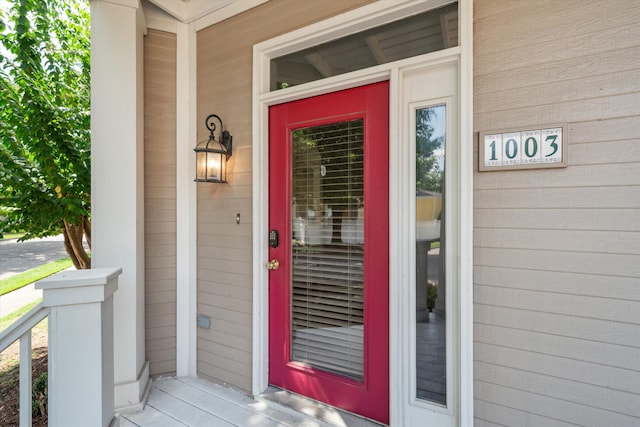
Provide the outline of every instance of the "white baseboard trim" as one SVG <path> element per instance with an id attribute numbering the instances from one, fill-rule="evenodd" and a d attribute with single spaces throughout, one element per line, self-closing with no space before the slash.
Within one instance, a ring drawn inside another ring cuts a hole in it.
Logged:
<path id="1" fill-rule="evenodd" d="M 136 380 L 132 382 L 115 384 L 115 400 L 114 404 L 116 414 L 137 412 L 143 409 L 150 389 L 149 370 L 149 363 L 147 360 L 144 364 Z"/>

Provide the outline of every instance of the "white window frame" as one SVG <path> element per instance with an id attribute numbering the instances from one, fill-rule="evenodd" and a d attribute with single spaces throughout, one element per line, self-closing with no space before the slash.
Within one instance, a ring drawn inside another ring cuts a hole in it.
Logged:
<path id="1" fill-rule="evenodd" d="M 416 356 L 417 350 L 416 339 L 409 340 L 410 368 L 411 373 L 409 377 L 410 400 L 412 404 L 436 411 L 440 411 L 453 416 L 452 405 L 456 398 L 456 394 L 452 393 L 453 387 L 452 381 L 458 377 L 453 365 L 457 365 L 457 359 L 454 353 L 458 346 L 446 339 L 446 348 L 445 352 L 447 356 L 446 373 L 446 401 L 445 405 L 434 404 L 426 400 L 420 400 L 417 396 L 417 375 Z M 455 110 L 453 106 L 457 101 L 449 97 L 444 98 L 433 98 L 429 100 L 409 103 L 409 130 L 411 131 L 409 149 L 410 153 L 416 153 L 416 114 L 418 110 L 438 106 L 445 106 L 446 121 L 445 165 L 444 170 L 446 174 L 451 175 L 449 171 L 450 165 L 448 161 L 452 157 L 450 150 L 451 142 L 457 142 L 456 134 L 457 130 L 452 129 L 452 114 Z M 451 264 L 457 248 L 453 245 L 446 244 L 446 253 L 439 254 L 447 258 L 445 275 L 447 283 L 445 287 L 446 291 L 445 300 L 446 337 L 452 336 L 453 329 L 457 324 L 457 308 L 454 303 L 457 299 L 456 286 L 451 286 L 457 283 L 457 273 Z M 450 231 L 453 227 L 449 222 L 450 213 L 456 214 L 457 203 L 451 203 L 448 199 L 450 194 L 455 196 L 454 182 L 446 178 L 443 201 L 448 209 L 444 212 L 445 218 L 445 238 L 448 242 L 451 238 Z M 412 242 L 416 242 L 416 201 L 414 197 L 410 199 L 409 217 L 410 231 L 406 234 Z M 412 185 L 408 186 L 411 195 L 415 194 L 416 179 L 415 154 L 410 156 L 410 178 Z M 412 337 L 416 337 L 416 310 L 408 310 L 410 328 Z M 416 278 L 416 268 L 409 268 L 409 283 L 414 285 Z M 416 307 L 416 292 L 409 292 L 409 307 Z M 410 265 L 416 266 L 417 255 L 414 250 L 409 258 Z M 454 169 L 453 174 L 458 171 Z"/>
<path id="2" fill-rule="evenodd" d="M 451 0 L 399 0 L 393 3 L 380 1 L 260 43 L 253 47 L 253 105 L 252 110 L 253 160 L 253 343 L 252 392 L 257 395 L 265 391 L 268 385 L 269 316 L 268 295 L 268 272 L 265 265 L 268 260 L 268 112 L 269 106 L 358 86 L 386 80 L 390 80 L 390 234 L 407 228 L 401 213 L 408 210 L 411 203 L 407 195 L 397 190 L 409 180 L 409 174 L 399 174 L 403 169 L 400 135 L 401 95 L 400 84 L 402 69 L 457 60 L 460 68 L 459 95 L 460 99 L 459 114 L 460 147 L 459 160 L 460 179 L 459 186 L 460 215 L 456 224 L 460 235 L 458 272 L 460 285 L 459 290 L 459 395 L 457 401 L 458 425 L 473 425 L 473 358 L 472 213 L 473 169 L 472 82 L 472 0 L 459 0 L 459 46 L 452 48 L 270 92 L 271 59 L 339 38 L 429 9 L 446 4 Z M 390 400 L 391 426 L 403 425 L 403 414 L 410 400 L 408 371 L 410 328 L 403 327 L 403 299 L 400 287 L 392 286 L 390 292 Z M 400 260 L 410 248 L 407 243 L 409 235 L 401 239 L 390 239 L 390 252 L 397 255 L 390 260 L 390 283 L 410 282 L 408 267 Z"/>
<path id="3" fill-rule="evenodd" d="M 398 155 L 398 169 L 406 173 L 398 174 L 396 210 L 397 225 L 392 228 L 391 233 L 397 235 L 399 272 L 391 272 L 391 280 L 400 283 L 397 306 L 400 328 L 396 333 L 401 338 L 397 344 L 401 350 L 397 352 L 399 359 L 391 365 L 397 365 L 396 374 L 401 377 L 398 398 L 404 403 L 394 425 L 413 426 L 420 422 L 441 426 L 460 425 L 458 404 L 460 379 L 460 351 L 462 347 L 460 340 L 461 316 L 459 303 L 461 282 L 457 260 L 461 244 L 460 232 L 461 202 L 459 193 L 461 172 L 459 160 L 461 146 L 459 133 L 459 91 L 443 80 L 453 78 L 454 87 L 459 75 L 459 57 L 450 57 L 410 67 L 404 67 L 399 70 L 400 105 L 399 118 L 401 144 L 396 151 Z M 442 254 L 446 259 L 446 309 L 446 382 L 447 396 L 445 405 L 417 398 L 416 387 L 417 368 L 416 363 L 416 253 L 415 249 L 416 235 L 415 165 L 416 147 L 416 110 L 435 105 L 445 105 L 447 113 L 446 125 L 445 184 L 446 209 L 445 218 L 446 252 Z M 417 88 L 409 82 L 428 77 L 432 78 Z M 390 212 L 394 211 L 391 199 Z M 439 75 L 435 81 L 433 74 Z"/>

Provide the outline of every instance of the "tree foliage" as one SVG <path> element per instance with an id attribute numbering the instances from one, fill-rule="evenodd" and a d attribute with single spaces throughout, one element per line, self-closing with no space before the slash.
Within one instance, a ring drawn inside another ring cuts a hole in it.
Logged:
<path id="1" fill-rule="evenodd" d="M 444 106 L 433 107 L 420 109 L 416 111 L 416 192 L 422 192 L 429 191 L 438 193 L 442 193 L 442 188 L 444 176 L 444 171 L 440 166 L 437 151 L 444 149 L 444 136 L 434 136 L 434 130 L 435 115 L 439 113 L 444 114 Z"/>
<path id="2" fill-rule="evenodd" d="M 294 163 L 292 182 L 294 201 L 298 210 L 303 212 L 302 216 L 306 218 L 308 212 L 314 212 L 314 216 L 321 217 L 324 213 L 325 208 L 330 208 L 333 224 L 332 243 L 341 241 L 341 222 L 350 216 L 357 215 L 358 209 L 364 207 L 364 156 L 363 123 L 362 119 L 349 121 L 298 129 L 293 132 L 293 159 Z"/>
<path id="3" fill-rule="evenodd" d="M 65 246 L 77 268 L 89 268 L 90 261 L 82 246 L 83 235 L 90 242 L 90 48 L 88 3 L 81 0 L 13 0 L 8 8 L 0 12 L 0 44 L 2 51 L 0 62 L 0 233 L 15 230 L 26 231 L 24 239 L 54 235 L 64 232 Z"/>

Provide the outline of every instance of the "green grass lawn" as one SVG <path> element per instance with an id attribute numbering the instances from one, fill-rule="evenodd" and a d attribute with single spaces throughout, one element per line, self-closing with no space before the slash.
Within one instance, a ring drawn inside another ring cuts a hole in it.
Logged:
<path id="1" fill-rule="evenodd" d="M 28 304 L 17 310 L 1 318 L 0 319 L 0 331 L 3 331 L 26 313 L 36 305 L 43 300 L 39 299 Z"/>
<path id="2" fill-rule="evenodd" d="M 2 235 L 2 239 L 0 239 L 1 240 L 14 239 L 22 237 L 26 233 L 6 233 Z"/>
<path id="3" fill-rule="evenodd" d="M 20 288 L 49 276 L 72 266 L 72 261 L 67 257 L 37 267 L 22 273 L 0 280 L 0 296 Z"/>

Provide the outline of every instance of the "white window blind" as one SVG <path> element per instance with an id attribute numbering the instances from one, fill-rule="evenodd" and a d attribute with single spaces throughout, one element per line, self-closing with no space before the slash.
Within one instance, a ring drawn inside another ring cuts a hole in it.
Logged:
<path id="1" fill-rule="evenodd" d="M 320 369 L 358 380 L 363 380 L 364 314 L 364 171 L 363 120 L 359 119 L 296 130 L 292 132 L 292 250 L 291 293 L 292 359 Z"/>

